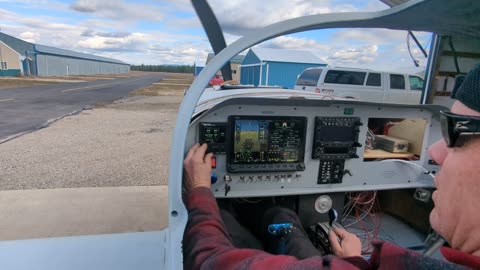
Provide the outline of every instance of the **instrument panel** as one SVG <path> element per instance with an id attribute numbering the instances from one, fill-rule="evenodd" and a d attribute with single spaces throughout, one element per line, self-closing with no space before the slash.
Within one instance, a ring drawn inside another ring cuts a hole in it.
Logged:
<path id="1" fill-rule="evenodd" d="M 303 101 L 274 99 L 237 98 L 224 101 L 199 116 L 191 123 L 187 139 L 187 148 L 198 142 L 209 144 L 208 151 L 214 153 L 216 165 L 212 169 L 212 190 L 216 197 L 245 197 L 291 195 L 368 190 L 375 190 L 422 187 L 433 187 L 433 180 L 420 169 L 401 162 L 394 162 L 399 158 L 426 168 L 426 170 L 437 170 L 438 166 L 430 164 L 426 148 L 440 137 L 438 117 L 438 107 L 425 105 L 399 105 L 344 101 L 307 100 Z M 391 153 L 375 148 L 371 138 L 374 133 L 380 135 L 412 131 L 416 135 L 394 135 L 408 137 L 411 142 L 411 153 Z"/>

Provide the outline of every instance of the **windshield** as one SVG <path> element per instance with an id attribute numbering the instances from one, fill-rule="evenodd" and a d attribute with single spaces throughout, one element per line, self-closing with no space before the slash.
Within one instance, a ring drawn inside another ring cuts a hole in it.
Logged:
<path id="1" fill-rule="evenodd" d="M 119 1 L 81 0 L 61 1 L 46 0 L 42 1 L 2 1 L 0 13 L 0 192 L 2 229 L 0 233 L 0 240 L 9 240 L 132 232 L 160 231 L 168 225 L 167 183 L 170 146 L 178 108 L 193 81 L 215 56 L 192 7 L 186 1 Z M 224 83 L 221 73 L 211 77 L 211 91 L 242 88 L 249 84 L 254 92 L 295 89 L 295 85 L 316 87 L 326 75 L 326 82 L 353 83 L 355 87 L 370 84 L 379 88 L 390 82 L 384 77 L 380 78 L 381 71 L 394 70 L 406 75 L 425 71 L 426 59 L 412 45 L 413 55 L 419 62 L 419 68 L 414 65 L 405 47 L 406 31 L 350 28 L 309 31 L 280 37 L 266 41 L 239 54 L 230 60 L 232 80 Z M 331 2 L 308 1 L 301 5 L 294 1 L 232 1 L 227 4 L 221 1 L 209 1 L 218 18 L 228 45 L 264 26 L 286 19 L 320 13 L 383 10 L 389 7 L 379 1 L 361 2 L 342 0 Z M 421 44 L 426 47 L 432 37 L 429 33 L 415 32 Z M 330 67 L 343 67 L 351 71 L 341 73 L 333 71 Z M 337 89 L 321 87 L 333 96 Z M 367 95 L 352 98 L 371 100 Z M 381 99 L 388 95 L 374 94 Z"/>

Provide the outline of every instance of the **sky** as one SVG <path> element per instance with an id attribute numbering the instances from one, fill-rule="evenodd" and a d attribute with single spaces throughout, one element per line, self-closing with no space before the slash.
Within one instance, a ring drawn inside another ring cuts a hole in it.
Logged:
<path id="1" fill-rule="evenodd" d="M 212 50 L 202 26 L 195 13 L 189 0 L 165 0 L 161 1 L 145 0 L 128 1 L 118 0 L 83 0 L 69 1 L 47 0 L 0 0 L 0 31 L 30 42 L 113 58 L 135 65 L 144 64 L 158 65 L 165 64 L 205 65 L 206 57 Z M 426 59 L 411 39 L 410 46 L 414 58 L 419 61 L 419 67 L 415 67 L 408 52 L 407 41 L 407 32 L 382 29 L 352 29 L 331 29 L 310 31 L 279 37 L 256 45 L 260 47 L 280 49 L 309 50 L 319 57 L 321 61 L 332 66 L 367 68 L 388 71 L 416 73 L 425 69 Z M 284 20 L 308 15 L 338 12 L 378 11 L 389 8 L 378 0 L 277 0 L 273 1 L 243 0 L 226 1 L 218 0 L 208 0 L 222 28 L 227 44 L 253 32 L 257 29 Z M 429 33 L 415 32 L 424 48 L 428 48 L 432 38 Z"/>

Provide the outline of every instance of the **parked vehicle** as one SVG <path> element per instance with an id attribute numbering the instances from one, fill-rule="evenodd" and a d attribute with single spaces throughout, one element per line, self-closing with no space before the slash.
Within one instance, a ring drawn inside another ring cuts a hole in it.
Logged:
<path id="1" fill-rule="evenodd" d="M 346 98 L 358 99 L 364 101 L 393 103 L 412 104 L 419 104 L 424 83 L 424 79 L 419 76 L 415 75 L 377 71 L 365 69 L 339 68 L 331 67 L 316 67 L 306 69 L 298 78 L 294 87 L 295 90 L 302 90 L 331 95 Z"/>

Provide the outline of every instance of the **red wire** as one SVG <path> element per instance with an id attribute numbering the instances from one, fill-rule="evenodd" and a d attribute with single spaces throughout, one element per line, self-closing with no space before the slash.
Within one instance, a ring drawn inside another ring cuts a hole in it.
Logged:
<path id="1" fill-rule="evenodd" d="M 381 225 L 381 218 L 378 218 L 375 214 L 380 212 L 378 201 L 378 197 L 377 197 L 375 192 L 361 192 L 358 196 L 354 197 L 350 196 L 351 200 L 352 200 L 356 203 L 354 208 L 356 221 L 357 224 L 360 225 L 360 229 L 365 232 L 366 239 L 367 241 L 366 246 L 362 248 L 362 254 L 371 254 L 373 248 L 372 241 L 378 238 L 379 232 Z M 362 220 L 365 218 L 370 218 L 373 225 L 373 232 L 372 235 L 367 227 L 367 223 Z M 367 210 L 369 213 L 361 219 L 360 211 L 362 211 L 362 216 Z"/>

